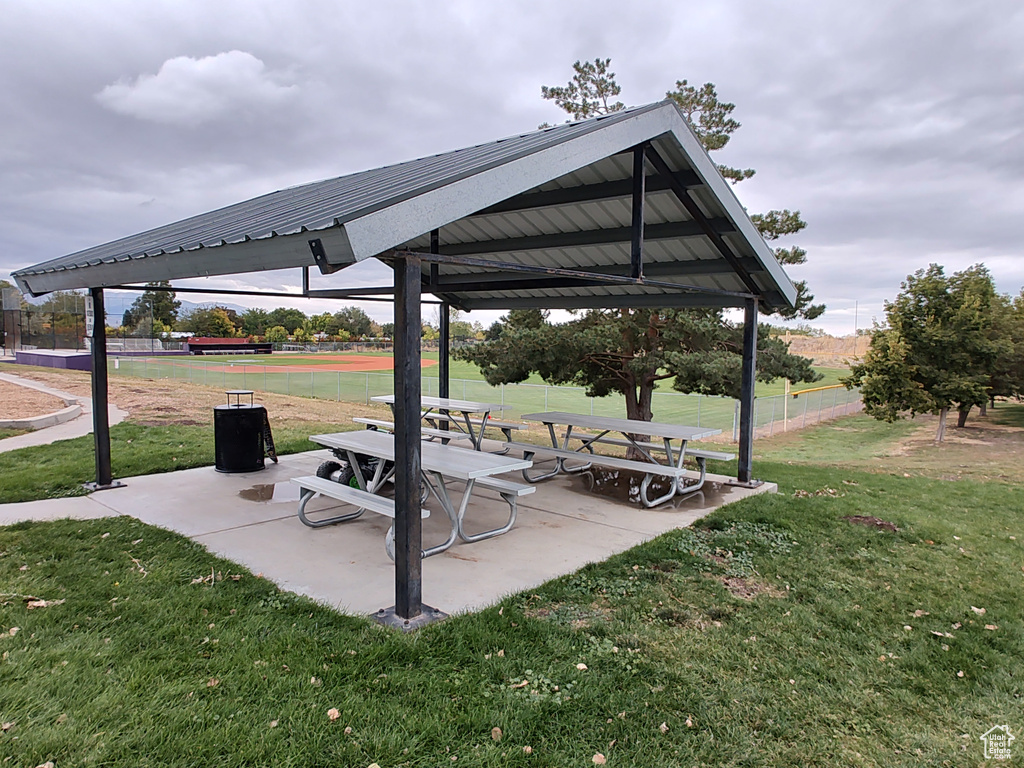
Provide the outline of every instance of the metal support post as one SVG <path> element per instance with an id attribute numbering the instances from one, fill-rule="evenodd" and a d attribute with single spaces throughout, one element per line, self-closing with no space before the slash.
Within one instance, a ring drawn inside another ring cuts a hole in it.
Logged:
<path id="1" fill-rule="evenodd" d="M 394 410 L 395 432 L 395 514 L 394 531 L 395 589 L 396 601 L 393 607 L 379 610 L 374 616 L 380 623 L 410 631 L 446 615 L 422 604 L 422 530 L 420 508 L 421 461 L 420 437 L 421 391 L 421 261 L 416 257 L 408 256 L 394 261 L 395 289 L 395 364 L 395 398 Z"/>
<path id="2" fill-rule="evenodd" d="M 119 487 L 123 487 L 123 483 L 113 481 L 111 463 L 108 402 L 108 377 L 103 288 L 90 288 L 90 297 L 92 305 L 93 326 L 91 334 L 91 380 L 96 482 L 86 483 L 85 487 L 92 491 Z"/>
<path id="3" fill-rule="evenodd" d="M 738 482 L 753 485 L 752 468 L 753 440 L 754 436 L 754 391 L 756 368 L 756 357 L 758 316 L 756 299 L 747 299 L 745 304 L 743 339 L 741 393 L 740 406 Z"/>
<path id="4" fill-rule="evenodd" d="M 632 189 L 631 250 L 631 277 L 640 280 L 643 276 L 644 202 L 645 198 L 645 167 L 646 145 L 642 144 L 633 149 Z"/>

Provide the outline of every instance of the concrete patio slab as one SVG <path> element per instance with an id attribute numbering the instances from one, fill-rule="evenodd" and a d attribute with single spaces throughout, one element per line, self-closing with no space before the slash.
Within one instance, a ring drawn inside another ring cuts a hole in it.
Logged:
<path id="1" fill-rule="evenodd" d="M 126 479 L 124 488 L 99 492 L 86 497 L 0 506 L 0 524 L 23 519 L 81 518 L 123 514 L 183 534 L 207 546 L 210 551 L 239 563 L 283 587 L 349 613 L 367 614 L 394 603 L 394 567 L 383 549 L 389 519 L 368 512 L 360 519 L 320 529 L 307 528 L 296 517 L 298 491 L 289 478 L 311 474 L 328 453 L 316 451 L 283 457 L 260 473 L 218 474 L 212 467 Z M 776 489 L 771 483 L 752 490 L 718 484 L 726 478 L 711 478 L 704 491 L 651 510 L 609 495 L 625 494 L 625 487 L 594 491 L 592 476 L 559 477 L 536 485 L 536 492 L 521 498 L 517 525 L 505 535 L 472 544 L 458 543 L 445 553 L 426 559 L 423 565 L 423 601 L 448 613 L 473 610 L 492 604 L 510 592 L 527 589 L 634 546 L 671 529 L 686 526 L 725 503 Z M 477 489 L 466 514 L 470 531 L 494 528 L 507 520 L 508 507 L 496 494 Z M 424 522 L 424 545 L 443 541 L 448 531 L 446 517 L 431 499 L 432 516 Z M 309 504 L 308 513 L 330 515 L 340 504 L 320 497 Z M 461 495 L 461 485 L 453 484 L 451 491 Z"/>

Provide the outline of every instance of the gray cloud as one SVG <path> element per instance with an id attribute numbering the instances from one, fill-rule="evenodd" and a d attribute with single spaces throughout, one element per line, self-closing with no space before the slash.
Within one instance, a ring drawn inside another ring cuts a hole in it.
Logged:
<path id="1" fill-rule="evenodd" d="M 853 4 L 802 0 L 779 4 L 739 0 L 693 6 L 665 0 L 623 7 L 609 0 L 428 3 L 382 0 L 371 5 L 308 0 L 141 3 L 124 0 L 56 5 L 17 0 L 5 5 L 5 24 L 0 30 L 0 85 L 5 95 L 0 161 L 0 271 L 6 271 L 296 183 L 362 170 L 530 130 L 541 122 L 563 119 L 554 106 L 540 99 L 540 86 L 565 83 L 575 60 L 609 55 L 629 105 L 659 100 L 677 79 L 716 82 L 721 97 L 737 104 L 735 116 L 744 124 L 720 160 L 759 171 L 736 191 L 751 212 L 783 207 L 801 210 L 810 227 L 793 240 L 809 250 L 809 263 L 790 270 L 831 307 L 820 324 L 841 331 L 852 330 L 854 301 L 862 328 L 908 273 L 937 260 L 952 271 L 982 260 L 989 265 L 1001 290 L 1016 293 L 1024 283 L 1019 210 L 1024 202 L 1024 70 L 1018 61 L 1024 18 L 1018 4 L 1006 1 Z M 222 287 L 280 289 L 297 283 L 297 275 L 274 274 L 221 280 Z M 345 271 L 332 280 L 378 282 L 389 278 L 381 266 L 357 276 Z M 387 316 L 387 308 L 366 306 L 375 317 Z"/>
<path id="2" fill-rule="evenodd" d="M 122 81 L 106 86 L 96 95 L 97 102 L 115 112 L 159 123 L 194 125 L 244 113 L 260 112 L 280 105 L 297 92 L 297 85 L 281 85 L 260 59 L 247 52 L 233 50 L 201 58 L 179 56 L 166 60 L 155 74 L 141 74 L 133 81 Z"/>

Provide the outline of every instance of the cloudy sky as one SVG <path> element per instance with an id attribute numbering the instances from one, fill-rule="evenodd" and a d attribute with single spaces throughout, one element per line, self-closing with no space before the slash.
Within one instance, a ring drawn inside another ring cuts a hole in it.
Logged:
<path id="1" fill-rule="evenodd" d="M 574 60 L 610 56 L 627 105 L 658 101 L 678 79 L 715 83 L 743 126 L 717 160 L 758 171 L 736 191 L 749 210 L 798 209 L 810 226 L 793 241 L 809 251 L 808 264 L 791 269 L 829 309 L 814 325 L 845 334 L 871 323 L 908 273 L 936 261 L 952 271 L 984 261 L 1002 292 L 1017 294 L 1024 285 L 1024 140 L 1024 7 L 1018 2 L 850 2 L 737 0 L 697 3 L 691 0 L 442 2 L 275 0 L 90 0 L 5 0 L 0 36 L 0 274 L 293 184 L 349 173 L 519 133 L 564 118 L 553 104 L 540 99 L 540 86 L 565 84 Z M 294 272 L 218 281 L 220 288 L 298 289 Z M 308 312 L 335 308 L 298 299 L 294 305 Z M 387 305 L 366 305 L 372 317 L 387 320 Z M 286 302 L 275 299 L 253 303 L 270 308 Z"/>

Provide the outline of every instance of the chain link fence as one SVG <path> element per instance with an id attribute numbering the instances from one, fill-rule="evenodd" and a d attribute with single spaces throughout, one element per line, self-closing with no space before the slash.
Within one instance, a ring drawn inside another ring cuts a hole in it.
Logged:
<path id="1" fill-rule="evenodd" d="M 374 396 L 394 393 L 394 376 L 388 372 L 294 371 L 285 366 L 203 361 L 188 358 L 144 357 L 112 358 L 109 368 L 111 374 L 156 379 L 169 379 L 226 389 L 242 389 L 365 404 L 369 404 Z M 502 419 L 519 419 L 522 414 L 555 410 L 615 417 L 625 416 L 624 397 L 589 398 L 582 388 L 527 384 L 492 386 L 480 380 L 453 379 L 450 383 L 450 397 L 503 405 Z M 859 392 L 834 387 L 792 397 L 781 395 L 756 398 L 753 413 L 757 436 L 766 436 L 854 412 L 861 407 Z M 671 392 L 654 392 L 651 408 L 657 421 L 720 429 L 725 440 L 738 441 L 739 402 L 731 398 Z M 424 395 L 435 396 L 439 394 L 437 377 L 423 376 L 422 389 Z"/>

